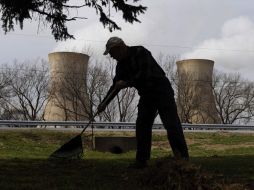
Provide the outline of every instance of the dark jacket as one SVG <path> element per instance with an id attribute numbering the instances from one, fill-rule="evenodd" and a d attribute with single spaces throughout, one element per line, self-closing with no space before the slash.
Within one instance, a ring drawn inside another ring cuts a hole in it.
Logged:
<path id="1" fill-rule="evenodd" d="M 116 81 L 122 80 L 128 82 L 128 87 L 135 87 L 138 91 L 139 95 L 141 96 L 149 94 L 168 92 L 173 92 L 170 84 L 163 70 L 156 61 L 151 54 L 147 49 L 141 46 L 132 46 L 128 48 L 128 55 L 122 60 L 117 63 L 115 76 L 113 80 L 113 83 L 108 92 L 104 101 L 114 88 Z M 119 91 L 116 91 L 112 97 L 112 98 L 108 99 L 106 103 L 109 103 Z"/>

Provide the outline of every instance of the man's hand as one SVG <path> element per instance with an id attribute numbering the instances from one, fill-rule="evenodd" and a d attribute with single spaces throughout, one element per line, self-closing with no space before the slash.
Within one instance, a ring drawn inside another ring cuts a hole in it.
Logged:
<path id="1" fill-rule="evenodd" d="M 121 89 L 128 87 L 128 82 L 121 80 L 120 80 L 116 82 L 115 87 L 115 88 L 120 90 Z"/>
<path id="2" fill-rule="evenodd" d="M 99 113 L 103 112 L 106 108 L 107 105 L 106 104 L 102 102 L 103 103 L 100 103 L 97 109 L 98 113 Z"/>

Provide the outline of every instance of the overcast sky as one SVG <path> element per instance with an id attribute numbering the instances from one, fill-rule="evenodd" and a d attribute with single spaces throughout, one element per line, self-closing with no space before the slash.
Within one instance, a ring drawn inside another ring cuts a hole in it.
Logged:
<path id="1" fill-rule="evenodd" d="M 24 24 L 24 29 L 20 30 L 17 26 L 15 31 L 6 35 L 0 29 L 0 63 L 10 63 L 15 59 L 22 61 L 28 59 L 34 59 L 40 57 L 47 59 L 48 53 L 56 51 L 76 51 L 81 52 L 88 47 L 92 49 L 94 58 L 103 59 L 102 55 L 107 39 L 112 36 L 120 36 L 129 45 L 143 45 L 149 49 L 155 57 L 160 53 L 168 55 L 179 55 L 181 59 L 196 58 L 211 59 L 215 61 L 215 69 L 231 72 L 239 72 L 244 76 L 254 81 L 254 76 L 252 72 L 254 69 L 254 0 L 204 0 L 144 0 L 139 2 L 148 7 L 148 9 L 145 14 L 139 17 L 142 23 L 128 24 L 121 20 L 121 14 L 112 12 L 112 16 L 118 23 L 122 27 L 122 31 L 116 31 L 111 33 L 104 29 L 93 9 L 86 8 L 78 11 L 79 16 L 84 16 L 89 19 L 83 20 L 75 21 L 68 24 L 70 32 L 75 36 L 76 40 L 68 40 L 64 42 L 56 42 L 50 33 L 49 29 L 40 27 L 38 32 L 38 23 L 29 21 Z"/>

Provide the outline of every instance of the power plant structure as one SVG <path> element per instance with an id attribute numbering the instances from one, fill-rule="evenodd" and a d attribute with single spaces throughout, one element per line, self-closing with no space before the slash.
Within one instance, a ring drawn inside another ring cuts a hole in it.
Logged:
<path id="1" fill-rule="evenodd" d="M 76 121 L 83 120 L 87 120 L 89 111 L 89 107 L 88 100 L 86 79 L 87 75 L 87 71 L 89 56 L 85 54 L 80 53 L 68 52 L 55 52 L 49 54 L 50 74 L 49 97 L 44 113 L 44 119 L 48 121 L 63 121 L 72 120 Z"/>
<path id="2" fill-rule="evenodd" d="M 177 66 L 178 82 L 178 91 L 177 102 L 179 115 L 182 121 L 182 122 L 200 124 L 204 123 L 205 124 L 211 123 L 212 124 L 219 123 L 219 118 L 216 109 L 215 99 L 212 90 L 212 80 L 214 61 L 205 59 L 189 59 L 176 62 Z"/>

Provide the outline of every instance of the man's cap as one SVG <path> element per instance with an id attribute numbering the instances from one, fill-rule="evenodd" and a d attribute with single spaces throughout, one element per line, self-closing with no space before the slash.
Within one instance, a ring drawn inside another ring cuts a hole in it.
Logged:
<path id="1" fill-rule="evenodd" d="M 116 46 L 123 45 L 124 45 L 124 42 L 121 38 L 117 37 L 113 37 L 109 38 L 109 39 L 106 44 L 106 49 L 104 53 L 102 54 L 107 55 L 109 53 L 110 49 Z"/>

